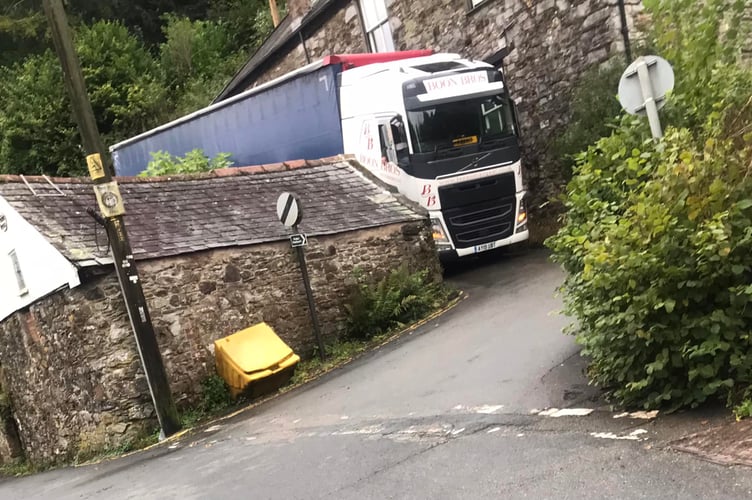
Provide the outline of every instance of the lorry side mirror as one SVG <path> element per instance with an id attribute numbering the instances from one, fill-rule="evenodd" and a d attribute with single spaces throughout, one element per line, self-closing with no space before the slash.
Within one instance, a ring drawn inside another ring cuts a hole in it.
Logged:
<path id="1" fill-rule="evenodd" d="M 402 167 L 409 165 L 409 154 L 407 138 L 405 131 L 404 123 L 401 116 L 397 115 L 390 120 L 390 125 L 394 142 L 397 159 L 397 164 Z"/>
<path id="2" fill-rule="evenodd" d="M 400 116 L 395 116 L 390 120 L 390 124 L 395 144 L 406 142 L 406 135 L 404 129 L 404 124 Z"/>
<path id="3" fill-rule="evenodd" d="M 381 150 L 382 158 L 386 161 L 397 163 L 396 151 L 393 134 L 389 127 L 385 124 L 379 124 L 379 132 L 381 144 Z"/>
<path id="4" fill-rule="evenodd" d="M 521 131 L 518 117 L 517 106 L 513 99 L 509 98 L 509 101 L 513 120 L 514 132 L 518 137 L 521 135 Z"/>

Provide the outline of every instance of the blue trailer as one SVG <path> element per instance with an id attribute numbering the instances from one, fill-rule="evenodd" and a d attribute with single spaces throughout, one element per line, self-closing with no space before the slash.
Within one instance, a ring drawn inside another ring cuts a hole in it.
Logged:
<path id="1" fill-rule="evenodd" d="M 153 130 L 114 145 L 111 149 L 117 176 L 135 176 L 146 169 L 152 154 L 158 151 L 165 151 L 175 156 L 182 156 L 194 149 L 202 149 L 209 158 L 225 152 L 231 153 L 231 160 L 238 166 L 271 163 L 287 160 L 321 158 L 343 153 L 343 144 L 337 86 L 337 76 L 341 69 L 339 63 L 308 68 L 278 84 L 263 86 L 203 109 Z"/>
<path id="2" fill-rule="evenodd" d="M 316 159 L 345 153 L 352 154 L 365 168 L 428 211 L 438 251 L 448 256 L 464 256 L 523 241 L 529 237 L 517 124 L 514 108 L 501 72 L 487 63 L 464 59 L 455 54 L 433 54 L 427 51 L 330 56 L 271 81 L 111 147 L 116 173 L 122 176 L 143 173 L 155 152 L 164 151 L 178 157 L 199 148 L 209 157 L 228 152 L 235 166 L 259 165 L 299 159 Z"/>

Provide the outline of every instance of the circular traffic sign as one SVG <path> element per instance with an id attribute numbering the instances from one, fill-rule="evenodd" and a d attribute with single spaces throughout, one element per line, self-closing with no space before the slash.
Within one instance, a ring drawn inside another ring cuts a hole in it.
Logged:
<path id="1" fill-rule="evenodd" d="M 285 192 L 280 195 L 277 201 L 277 214 L 280 221 L 287 227 L 293 227 L 298 225 L 302 218 L 302 213 L 298 199 L 290 193 Z"/>
<path id="2" fill-rule="evenodd" d="M 652 92 L 652 96 L 658 109 L 662 108 L 666 102 L 666 94 L 674 89 L 675 79 L 674 71 L 669 62 L 659 56 L 649 55 L 639 58 L 629 65 L 623 74 L 619 83 L 618 92 L 619 100 L 624 110 L 631 114 L 646 115 L 645 104 L 647 95 L 643 91 L 643 85 L 649 85 Z M 640 82 L 640 69 L 643 65 L 647 67 L 648 82 Z"/>

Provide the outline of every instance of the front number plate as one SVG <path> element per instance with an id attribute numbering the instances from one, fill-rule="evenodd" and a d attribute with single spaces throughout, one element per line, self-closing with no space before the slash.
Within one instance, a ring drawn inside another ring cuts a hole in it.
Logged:
<path id="1" fill-rule="evenodd" d="M 475 253 L 478 253 L 493 249 L 496 247 L 496 242 L 489 242 L 491 243 L 480 244 L 482 245 L 477 245 L 474 247 L 475 251 Z"/>

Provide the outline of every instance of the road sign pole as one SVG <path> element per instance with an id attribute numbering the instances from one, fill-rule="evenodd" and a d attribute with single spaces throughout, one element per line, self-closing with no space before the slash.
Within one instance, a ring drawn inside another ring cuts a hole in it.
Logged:
<path id="1" fill-rule="evenodd" d="M 644 100 L 645 109 L 651 129 L 651 133 L 655 139 L 659 139 L 663 137 L 663 133 L 651 81 L 648 65 L 644 58 L 640 58 L 636 67 L 641 88 Z"/>
<path id="2" fill-rule="evenodd" d="M 303 247 L 307 244 L 307 238 L 305 234 L 299 233 L 298 229 L 298 225 L 302 219 L 302 209 L 298 200 L 293 194 L 285 192 L 278 197 L 276 206 L 278 219 L 288 228 L 292 229 L 293 233 L 290 237 L 290 243 L 297 253 L 306 293 L 311 318 L 314 330 L 314 335 L 318 346 L 320 359 L 324 360 L 326 356 L 324 345 L 322 339 L 313 295 L 312 291 Z"/>
<path id="3" fill-rule="evenodd" d="M 298 258 L 304 284 L 311 318 L 314 330 L 315 338 L 318 346 L 320 359 L 324 360 L 326 356 L 324 345 L 322 340 L 318 318 L 316 310 L 315 303 L 309 277 L 305 255 L 303 246 L 299 246 L 295 248 Z M 293 227 L 293 232 L 298 233 L 297 225 Z"/>

